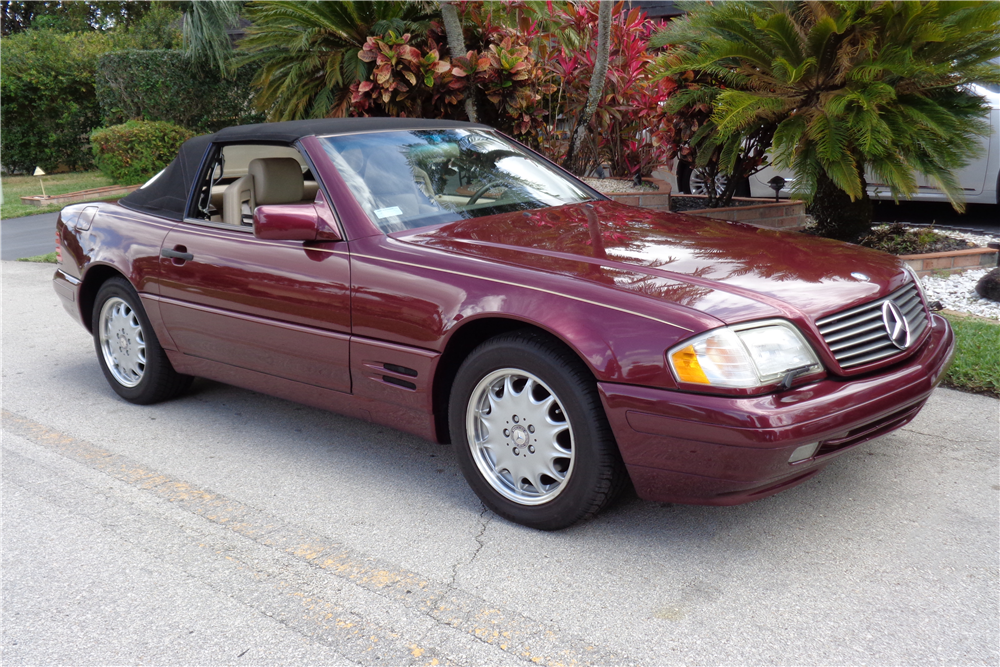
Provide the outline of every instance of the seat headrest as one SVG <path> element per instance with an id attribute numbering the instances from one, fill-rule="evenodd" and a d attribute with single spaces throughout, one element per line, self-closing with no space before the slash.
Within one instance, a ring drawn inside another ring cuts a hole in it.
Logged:
<path id="1" fill-rule="evenodd" d="M 248 172 L 253 178 L 256 205 L 295 203 L 301 201 L 303 197 L 304 180 L 300 164 L 294 158 L 256 158 L 249 163 Z"/>

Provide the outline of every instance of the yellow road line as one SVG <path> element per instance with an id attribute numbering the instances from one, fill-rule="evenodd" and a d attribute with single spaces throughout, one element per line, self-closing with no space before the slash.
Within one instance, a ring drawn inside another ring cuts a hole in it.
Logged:
<path id="1" fill-rule="evenodd" d="M 578 638 L 564 635 L 556 628 L 511 610 L 499 608 L 476 596 L 374 558 L 321 535 L 301 529 L 265 512 L 254 509 L 240 502 L 150 469 L 137 462 L 4 409 L 2 415 L 3 429 L 137 488 L 266 547 L 280 552 L 426 615 L 434 620 L 506 652 L 512 661 L 557 666 L 628 664 L 634 662 L 625 656 L 608 652 Z M 408 664 L 447 664 L 446 660 L 435 656 L 436 650 L 409 645 Z M 324 617 L 330 604 L 320 602 L 316 617 L 338 623 L 340 619 Z"/>

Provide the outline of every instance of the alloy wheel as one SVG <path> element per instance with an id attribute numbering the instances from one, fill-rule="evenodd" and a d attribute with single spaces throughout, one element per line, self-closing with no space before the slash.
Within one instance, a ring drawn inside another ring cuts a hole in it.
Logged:
<path id="1" fill-rule="evenodd" d="M 506 368 L 492 372 L 480 380 L 471 394 L 466 414 L 467 433 L 473 458 L 485 480 L 496 491 L 509 500 L 522 505 L 538 505 L 551 501 L 563 491 L 573 471 L 574 458 L 572 426 L 557 395 L 535 375 L 519 369 Z"/>

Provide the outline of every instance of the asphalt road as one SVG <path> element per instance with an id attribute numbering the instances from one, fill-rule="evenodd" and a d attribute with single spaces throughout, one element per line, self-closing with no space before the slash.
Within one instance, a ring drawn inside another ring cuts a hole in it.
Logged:
<path id="1" fill-rule="evenodd" d="M 26 257 L 31 257 L 52 252 L 55 248 L 55 226 L 58 214 L 53 213 L 16 218 L 11 218 L 0 221 L 0 260 L 14 260 Z"/>
<path id="2" fill-rule="evenodd" d="M 646 503 L 630 495 L 589 523 L 551 534 L 512 525 L 484 510 L 458 473 L 452 451 L 402 433 L 215 383 L 198 380 L 189 396 L 157 406 L 137 407 L 118 400 L 100 374 L 89 335 L 67 317 L 49 285 L 52 267 L 2 263 L 2 652 L 4 664 L 311 664 L 320 665 L 709 664 L 996 665 L 1000 660 L 998 573 L 1000 401 L 939 389 L 913 424 L 842 456 L 812 481 L 777 496 L 740 507 L 716 508 Z"/>

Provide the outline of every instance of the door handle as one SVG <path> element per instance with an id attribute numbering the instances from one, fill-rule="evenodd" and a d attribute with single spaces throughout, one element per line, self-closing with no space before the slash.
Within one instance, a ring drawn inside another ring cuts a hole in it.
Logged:
<path id="1" fill-rule="evenodd" d="M 184 261 L 190 261 L 194 258 L 193 254 L 177 250 L 163 248 L 160 252 L 161 257 Z"/>

